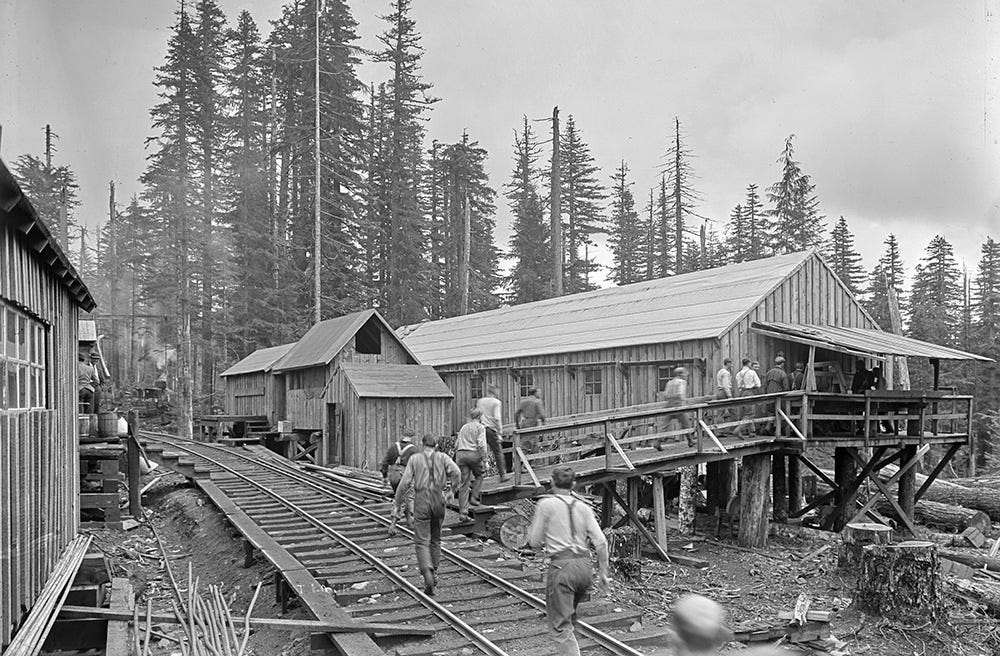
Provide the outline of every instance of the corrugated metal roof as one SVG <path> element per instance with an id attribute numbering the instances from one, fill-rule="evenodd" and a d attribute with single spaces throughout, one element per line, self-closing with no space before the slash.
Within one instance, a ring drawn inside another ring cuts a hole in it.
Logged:
<path id="1" fill-rule="evenodd" d="M 753 322 L 751 329 L 773 333 L 778 333 L 792 341 L 814 344 L 822 348 L 824 343 L 834 347 L 842 347 L 851 351 L 879 355 L 911 356 L 955 360 L 969 360 L 992 361 L 992 359 L 943 346 L 887 332 L 857 328 L 822 326 L 810 324 L 788 324 L 773 322 Z"/>
<path id="2" fill-rule="evenodd" d="M 566 296 L 484 312 L 403 327 L 399 331 L 405 344 L 417 354 L 421 362 L 435 366 L 491 360 L 718 337 L 814 253 L 801 252 L 649 281 Z"/>
<path id="3" fill-rule="evenodd" d="M 346 362 L 341 364 L 341 369 L 359 397 L 414 398 L 453 398 L 453 394 L 432 367 L 423 365 L 375 364 Z"/>
<path id="4" fill-rule="evenodd" d="M 290 343 L 273 347 L 259 349 L 242 359 L 220 374 L 221 377 L 260 372 L 266 372 L 295 345 Z"/>
<path id="5" fill-rule="evenodd" d="M 276 372 L 327 365 L 349 342 L 368 320 L 374 317 L 381 323 L 389 335 L 397 339 L 396 334 L 391 327 L 377 311 L 371 309 L 325 320 L 314 324 L 304 336 L 271 369 Z M 405 344 L 400 343 L 415 361 L 420 362 Z"/>

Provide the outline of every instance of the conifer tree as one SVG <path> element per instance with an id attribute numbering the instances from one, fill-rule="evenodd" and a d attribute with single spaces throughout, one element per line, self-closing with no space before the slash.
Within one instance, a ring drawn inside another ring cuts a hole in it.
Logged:
<path id="1" fill-rule="evenodd" d="M 613 184 L 611 190 L 611 232 L 609 236 L 609 244 L 613 258 L 613 263 L 610 271 L 612 280 L 620 286 L 642 280 L 643 263 L 641 256 L 644 235 L 641 230 L 631 189 L 633 183 L 628 180 L 629 168 L 623 159 L 620 166 L 612 177 Z"/>
<path id="2" fill-rule="evenodd" d="M 668 188 L 666 172 L 661 172 L 658 189 L 657 204 L 657 242 L 654 250 L 657 261 L 656 277 L 663 277 L 680 273 L 680 268 L 676 257 L 677 247 L 677 240 L 676 225 L 672 218 L 672 208 Z"/>
<path id="3" fill-rule="evenodd" d="M 1000 352 L 1000 243 L 989 236 L 981 247 L 981 256 L 975 280 L 975 323 L 977 339 L 980 348 L 993 357 Z"/>
<path id="4" fill-rule="evenodd" d="M 830 264 L 834 271 L 850 290 L 853 294 L 860 294 L 864 273 L 860 255 L 855 249 L 854 245 L 855 239 L 849 228 L 845 218 L 841 216 L 833 228 L 827 248 Z"/>
<path id="5" fill-rule="evenodd" d="M 953 256 L 952 245 L 942 236 L 936 235 L 925 249 L 925 256 L 916 268 L 911 295 L 912 310 L 910 316 L 909 332 L 912 337 L 943 345 L 954 345 L 957 341 L 961 307 L 961 295 L 960 274 Z"/>
<path id="6" fill-rule="evenodd" d="M 657 278 L 657 264 L 658 258 L 657 247 L 659 242 L 657 238 L 658 230 L 658 222 L 656 216 L 657 205 L 655 199 L 655 189 L 651 188 L 649 192 L 649 199 L 645 209 L 647 217 L 641 222 L 640 229 L 643 236 L 642 253 L 644 264 L 642 275 L 642 280 L 652 280 Z"/>
<path id="7" fill-rule="evenodd" d="M 422 50 L 415 22 L 410 16 L 411 0 L 392 0 L 392 13 L 382 17 L 390 26 L 379 38 L 384 48 L 375 54 L 375 61 L 389 64 L 393 76 L 387 85 L 388 98 L 387 113 L 388 149 L 385 172 L 388 195 L 384 202 L 388 220 L 388 264 L 386 272 L 386 317 L 393 325 L 419 322 L 427 316 L 427 282 L 429 275 L 423 250 L 426 234 L 426 227 L 420 203 L 423 127 L 421 119 L 433 101 L 426 96 L 432 85 L 422 80 L 420 73 Z"/>
<path id="8" fill-rule="evenodd" d="M 582 259 L 583 246 L 596 234 L 606 232 L 604 210 L 607 193 L 599 181 L 599 170 L 577 127 L 573 116 L 569 115 L 565 128 L 560 134 L 561 148 L 560 152 L 561 180 L 561 210 L 566 216 L 565 242 L 566 252 L 563 293 L 570 294 L 594 288 L 588 285 L 589 275 L 599 267 Z"/>
<path id="9" fill-rule="evenodd" d="M 793 134 L 786 139 L 784 150 L 777 161 L 782 165 L 782 178 L 767 189 L 767 196 L 773 206 L 769 213 L 770 221 L 769 230 L 770 250 L 776 254 L 785 254 L 814 248 L 822 245 L 824 228 L 823 219 L 819 212 L 818 201 L 815 194 L 815 186 L 808 175 L 802 172 L 799 162 L 794 159 Z"/>
<path id="10" fill-rule="evenodd" d="M 743 262 L 751 259 L 750 254 L 750 238 L 747 218 L 741 205 L 735 205 L 726 228 L 726 234 L 728 246 L 728 258 L 730 262 L 735 263 Z"/>
<path id="11" fill-rule="evenodd" d="M 886 249 L 869 276 L 868 286 L 863 303 L 878 325 L 888 331 L 891 325 L 889 299 L 888 290 L 893 288 L 901 313 L 905 307 L 902 293 L 903 277 L 903 264 L 900 256 L 898 243 L 894 235 L 890 234 L 884 242 Z"/>
<path id="12" fill-rule="evenodd" d="M 768 256 L 766 216 L 762 209 L 758 192 L 758 184 L 748 184 L 745 199 L 743 206 L 743 214 L 746 226 L 747 241 L 746 260 L 754 260 Z"/>
<path id="13" fill-rule="evenodd" d="M 694 173 L 690 161 L 693 153 L 686 144 L 680 127 L 679 118 L 675 118 L 673 134 L 665 158 L 665 166 L 664 215 L 669 214 L 673 233 L 675 272 L 680 274 L 684 269 L 681 263 L 685 261 L 682 244 L 684 243 L 687 221 L 694 216 L 694 207 L 700 198 L 693 186 Z M 662 249 L 666 249 L 666 238 Z"/>
<path id="14" fill-rule="evenodd" d="M 505 186 L 505 195 L 514 217 L 510 242 L 510 254 L 513 264 L 506 282 L 509 292 L 509 303 L 517 304 L 539 300 L 551 296 L 551 247 L 543 209 L 543 201 L 538 191 L 538 181 L 541 174 L 536 165 L 541 150 L 525 116 L 521 131 L 515 131 L 514 158 L 515 164 L 511 181 Z"/>
<path id="15" fill-rule="evenodd" d="M 50 157 L 59 151 L 55 146 L 59 135 L 49 130 L 48 157 L 40 157 L 29 154 L 21 154 L 12 165 L 12 171 L 25 194 L 31 201 L 33 207 L 48 227 L 53 235 L 59 236 L 60 208 L 65 197 L 67 224 L 67 233 L 70 243 L 79 232 L 80 227 L 77 223 L 75 215 L 79 203 L 76 176 L 69 164 L 53 165 Z M 69 243 L 61 245 L 69 252 Z"/>

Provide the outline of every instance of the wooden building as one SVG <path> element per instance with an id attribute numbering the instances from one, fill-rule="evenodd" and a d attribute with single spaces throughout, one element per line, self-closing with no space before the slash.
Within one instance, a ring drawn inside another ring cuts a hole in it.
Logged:
<path id="1" fill-rule="evenodd" d="M 734 359 L 734 374 L 743 356 L 759 360 L 762 375 L 779 352 L 785 356 L 789 370 L 795 361 L 808 362 L 809 345 L 752 328 L 754 323 L 814 324 L 879 330 L 877 325 L 829 266 L 816 252 L 802 252 L 525 304 L 404 327 L 399 332 L 404 344 L 425 363 L 434 366 L 454 394 L 453 420 L 492 384 L 500 388 L 506 421 L 512 422 L 514 410 L 531 387 L 538 387 L 551 417 L 653 402 L 676 366 L 688 368 L 690 396 L 714 394 L 714 375 L 726 357 Z M 846 371 L 853 359 L 847 351 L 828 353 Z"/>
<path id="2" fill-rule="evenodd" d="M 60 246 L 21 191 L 7 167 L 0 161 L 0 368 L 0 645 L 8 644 L 24 610 L 32 607 L 64 549 L 76 535 L 79 521 L 77 394 L 78 317 L 80 310 L 92 311 L 96 303 Z"/>
<path id="3" fill-rule="evenodd" d="M 295 432 L 301 435 L 320 433 L 318 462 L 375 468 L 378 458 L 405 427 L 445 435 L 451 432 L 451 396 L 431 367 L 423 367 L 376 310 L 367 310 L 318 322 L 271 367 L 270 374 L 284 383 L 283 406 L 278 405 L 282 398 L 276 391 L 274 399 L 279 418 L 290 421 Z"/>
<path id="4" fill-rule="evenodd" d="M 225 385 L 225 406 L 229 415 L 265 417 L 271 425 L 284 418 L 284 400 L 285 388 L 283 374 L 272 375 L 271 371 L 273 367 L 295 344 L 291 343 L 257 350 L 235 364 L 221 374 Z"/>

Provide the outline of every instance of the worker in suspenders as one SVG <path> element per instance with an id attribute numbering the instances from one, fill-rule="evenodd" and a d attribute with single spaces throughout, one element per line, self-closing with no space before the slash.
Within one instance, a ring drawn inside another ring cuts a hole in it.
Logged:
<path id="1" fill-rule="evenodd" d="M 453 491 L 458 489 L 460 482 L 460 469 L 448 455 L 437 451 L 438 437 L 429 434 L 422 437 L 423 451 L 410 457 L 396 492 L 393 516 L 393 530 L 409 489 L 413 488 L 413 534 L 418 565 L 425 582 L 424 593 L 433 596 L 437 582 L 437 571 L 441 557 L 441 532 L 445 511 L 445 486 L 449 481 Z"/>
<path id="2" fill-rule="evenodd" d="M 558 466 L 551 473 L 552 494 L 544 497 L 538 502 L 529 533 L 529 542 L 535 550 L 544 546 L 550 559 L 546 580 L 546 611 L 549 627 L 557 646 L 557 653 L 562 656 L 579 656 L 580 652 L 574 633 L 574 621 L 578 604 L 583 600 L 592 583 L 593 570 L 590 550 L 587 545 L 588 538 L 597 554 L 600 587 L 606 591 L 609 581 L 609 563 L 607 542 L 592 510 L 586 502 L 571 493 L 576 473 L 568 466 Z"/>
<path id="3" fill-rule="evenodd" d="M 379 467 L 383 477 L 383 481 L 389 485 L 394 494 L 402 478 L 403 473 L 410 457 L 417 452 L 417 447 L 412 443 L 416 432 L 408 428 L 403 431 L 402 437 L 388 449 Z M 405 524 L 410 527 L 412 523 L 413 496 L 411 492 L 407 497 L 406 502 L 403 507 Z"/>

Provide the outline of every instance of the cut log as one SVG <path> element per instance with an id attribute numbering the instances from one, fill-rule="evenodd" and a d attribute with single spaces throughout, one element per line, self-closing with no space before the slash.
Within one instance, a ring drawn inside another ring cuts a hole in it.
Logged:
<path id="1" fill-rule="evenodd" d="M 863 547 L 873 544 L 878 545 L 890 544 L 892 540 L 892 531 L 890 527 L 879 524 L 858 522 L 847 524 L 841 534 L 842 541 L 839 552 L 838 566 L 843 569 L 854 571 L 860 566 Z"/>
<path id="2" fill-rule="evenodd" d="M 996 476 L 984 476 L 980 477 L 966 477 L 947 479 L 945 482 L 971 488 L 980 487 L 987 487 L 1000 490 L 1000 477 Z"/>
<path id="3" fill-rule="evenodd" d="M 521 550 L 528 544 L 528 538 L 529 520 L 519 513 L 511 511 L 498 512 L 488 519 L 485 525 L 487 533 L 494 541 L 511 550 Z"/>
<path id="4" fill-rule="evenodd" d="M 974 551 L 963 551 L 939 548 L 938 551 L 939 557 L 951 560 L 979 569 L 985 569 L 995 572 L 1000 572 L 1000 558 L 993 557 Z"/>
<path id="5" fill-rule="evenodd" d="M 911 541 L 893 545 L 870 545 L 863 548 L 860 574 L 858 578 L 855 601 L 860 609 L 868 613 L 911 624 L 920 624 L 929 620 L 935 621 L 944 615 L 944 602 L 942 593 L 936 544 L 924 541 Z"/>
<path id="6" fill-rule="evenodd" d="M 985 534 L 990 531 L 991 523 L 989 516 L 982 511 L 930 501 L 919 501 L 914 505 L 915 520 L 924 525 L 951 531 L 958 533 L 973 526 Z M 880 499 L 875 506 L 878 511 L 892 517 L 896 517 L 895 509 L 884 499 Z"/>
<path id="7" fill-rule="evenodd" d="M 954 580 L 949 583 L 953 590 L 952 594 L 968 599 L 983 606 L 986 613 L 996 618 L 1000 618 L 1000 586 L 965 580 Z"/>
<path id="8" fill-rule="evenodd" d="M 983 511 L 993 520 L 1000 520 L 1000 489 L 980 485 L 973 487 L 968 487 L 940 479 L 935 479 L 921 497 L 921 499 Z M 886 480 L 896 473 L 899 469 L 894 465 L 888 465 L 879 472 L 880 479 Z M 917 473 L 916 480 L 918 489 L 923 486 L 926 481 L 927 477 Z"/>

